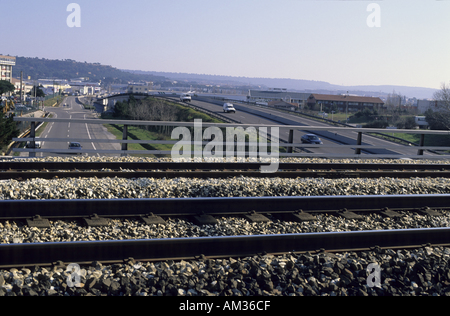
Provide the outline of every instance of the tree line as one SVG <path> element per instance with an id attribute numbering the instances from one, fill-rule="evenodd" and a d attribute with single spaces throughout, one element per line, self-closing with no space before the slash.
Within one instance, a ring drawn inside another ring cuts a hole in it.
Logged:
<path id="1" fill-rule="evenodd" d="M 220 122 L 203 113 L 198 112 L 187 107 L 183 106 L 157 98 L 150 97 L 140 100 L 135 99 L 133 95 L 131 95 L 129 101 L 119 102 L 115 104 L 112 116 L 118 119 L 148 121 L 162 121 L 166 122 L 170 121 L 189 122 L 193 121 L 196 118 L 201 118 L 203 122 Z M 160 133 L 166 135 L 170 135 L 174 127 L 172 126 L 141 126 L 150 131 Z"/>

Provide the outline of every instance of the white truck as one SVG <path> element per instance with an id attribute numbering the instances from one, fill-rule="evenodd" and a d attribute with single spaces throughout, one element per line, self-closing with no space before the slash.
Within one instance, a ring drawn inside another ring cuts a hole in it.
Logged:
<path id="1" fill-rule="evenodd" d="M 180 101 L 183 102 L 191 102 L 192 99 L 190 94 L 182 94 L 180 97 Z"/>
<path id="2" fill-rule="evenodd" d="M 229 103 L 225 103 L 223 106 L 223 111 L 226 113 L 231 112 L 235 113 L 236 111 L 233 105 L 234 104 Z"/>

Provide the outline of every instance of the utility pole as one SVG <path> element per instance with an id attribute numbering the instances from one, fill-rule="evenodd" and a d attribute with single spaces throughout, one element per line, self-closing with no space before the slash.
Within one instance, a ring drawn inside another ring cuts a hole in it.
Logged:
<path id="1" fill-rule="evenodd" d="M 20 80 L 20 103 L 23 104 L 23 71 L 21 71 Z"/>

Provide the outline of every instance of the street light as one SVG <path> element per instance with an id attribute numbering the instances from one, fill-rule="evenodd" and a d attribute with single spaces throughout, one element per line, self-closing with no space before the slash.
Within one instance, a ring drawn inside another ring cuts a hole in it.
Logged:
<path id="1" fill-rule="evenodd" d="M 348 121 L 348 98 L 346 101 L 346 122 L 345 122 L 347 125 Z M 343 97 L 346 98 L 348 95 L 348 91 L 347 90 L 347 95 Z"/>

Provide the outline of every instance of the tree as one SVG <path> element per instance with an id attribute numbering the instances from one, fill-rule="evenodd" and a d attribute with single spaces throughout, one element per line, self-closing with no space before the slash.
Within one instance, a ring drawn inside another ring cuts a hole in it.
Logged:
<path id="1" fill-rule="evenodd" d="M 433 97 L 436 103 L 437 108 L 436 111 L 428 110 L 425 113 L 426 119 L 431 129 L 450 130 L 450 84 L 448 85 L 442 82 L 441 86 L 441 90 L 434 93 Z"/>
<path id="2" fill-rule="evenodd" d="M 29 95 L 34 97 L 35 95 L 35 90 L 37 87 L 36 93 L 36 97 L 45 97 L 45 94 L 39 87 L 33 86 L 32 90 L 29 93 Z"/>
<path id="3" fill-rule="evenodd" d="M 438 102 L 438 108 L 447 112 L 450 112 L 450 84 L 448 85 L 442 82 L 441 86 L 441 90 L 436 91 L 433 96 L 434 100 Z"/>
<path id="4" fill-rule="evenodd" d="M 399 129 L 414 129 L 416 126 L 415 118 L 411 116 L 408 117 L 404 118 L 402 118 L 396 122 L 396 127 Z"/>
<path id="5" fill-rule="evenodd" d="M 115 117 L 127 119 L 129 114 L 128 103 L 126 102 L 120 102 L 120 101 L 116 103 L 114 107 L 114 111 L 113 116 Z"/>
<path id="6" fill-rule="evenodd" d="M 10 92 L 14 92 L 15 88 L 13 84 L 12 84 L 8 81 L 4 80 L 0 80 L 0 95 Z"/>
<path id="7" fill-rule="evenodd" d="M 13 139 L 11 138 L 17 137 L 20 133 L 19 129 L 17 127 L 17 123 L 13 121 L 13 115 L 7 118 L 2 115 L 4 114 L 0 115 L 0 147 L 4 145 L 5 145 Z M 0 107 L 0 113 L 2 113 L 2 107 Z"/>
<path id="8" fill-rule="evenodd" d="M 426 120 L 428 123 L 430 129 L 435 130 L 446 130 L 450 129 L 450 115 L 442 113 L 443 112 L 434 111 L 430 109 L 429 109 L 425 112 Z"/>

